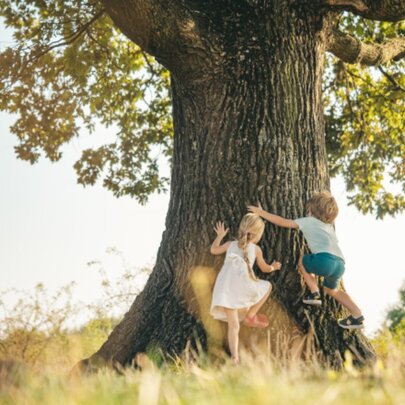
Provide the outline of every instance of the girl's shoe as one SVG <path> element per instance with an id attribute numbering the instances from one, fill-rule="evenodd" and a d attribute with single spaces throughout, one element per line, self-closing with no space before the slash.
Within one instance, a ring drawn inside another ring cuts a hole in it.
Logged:
<path id="1" fill-rule="evenodd" d="M 259 320 L 260 321 L 264 323 L 265 323 L 269 324 L 269 320 L 267 316 L 264 314 L 258 314 L 256 315 Z"/>
<path id="2" fill-rule="evenodd" d="M 246 326 L 253 327 L 262 328 L 266 328 L 269 324 L 268 320 L 261 320 L 258 315 L 257 315 L 250 317 L 246 316 L 243 322 Z"/>
<path id="3" fill-rule="evenodd" d="M 318 292 L 310 293 L 303 298 L 303 303 L 311 305 L 316 305 L 318 306 L 322 304 L 320 293 L 317 291 Z"/>
<path id="4" fill-rule="evenodd" d="M 364 317 L 362 316 L 355 318 L 351 315 L 350 316 L 344 319 L 338 321 L 338 325 L 343 328 L 346 329 L 360 329 L 364 328 Z"/>

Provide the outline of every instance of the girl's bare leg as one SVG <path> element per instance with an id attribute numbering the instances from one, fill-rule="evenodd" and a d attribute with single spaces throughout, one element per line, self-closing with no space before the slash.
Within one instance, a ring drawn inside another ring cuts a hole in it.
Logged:
<path id="1" fill-rule="evenodd" d="M 238 315 L 238 310 L 236 309 L 224 308 L 227 317 L 228 323 L 228 341 L 229 347 L 233 361 L 237 364 L 239 363 L 238 345 L 239 339 L 239 331 L 240 327 Z"/>
<path id="2" fill-rule="evenodd" d="M 299 260 L 298 269 L 303 277 L 306 284 L 311 292 L 311 293 L 318 292 L 319 292 L 319 288 L 316 281 L 315 276 L 311 274 L 306 271 L 302 261 L 302 256 Z"/>
<path id="3" fill-rule="evenodd" d="M 256 315 L 259 310 L 263 305 L 269 296 L 272 290 L 272 285 L 270 285 L 270 287 L 268 291 L 262 299 L 258 302 L 249 308 L 249 309 L 246 315 L 248 317 L 252 317 Z"/>

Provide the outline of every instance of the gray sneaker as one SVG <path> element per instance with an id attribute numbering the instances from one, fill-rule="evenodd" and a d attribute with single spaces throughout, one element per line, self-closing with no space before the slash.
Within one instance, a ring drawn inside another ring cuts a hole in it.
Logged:
<path id="1" fill-rule="evenodd" d="M 338 321 L 338 325 L 343 328 L 346 329 L 360 329 L 364 328 L 364 317 L 362 316 L 355 318 L 351 315 L 350 316 L 344 319 Z"/>
<path id="2" fill-rule="evenodd" d="M 303 303 L 311 305 L 315 305 L 318 306 L 322 304 L 321 297 L 319 292 L 313 292 L 315 293 L 310 293 L 303 298 Z"/>

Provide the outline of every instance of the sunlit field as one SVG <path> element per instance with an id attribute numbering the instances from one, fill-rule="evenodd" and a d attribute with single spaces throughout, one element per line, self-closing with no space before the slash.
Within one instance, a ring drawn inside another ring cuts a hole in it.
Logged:
<path id="1" fill-rule="evenodd" d="M 76 377 L 68 375 L 69 369 L 40 367 L 32 368 L 14 365 L 14 369 L 2 370 L 1 402 L 5 404 L 134 404 L 206 404 L 261 404 L 265 403 L 284 404 L 320 404 L 405 404 L 405 362 L 395 350 L 385 361 L 379 361 L 371 368 L 357 371 L 348 360 L 341 372 L 326 370 L 314 364 L 295 364 L 288 368 L 279 369 L 264 357 L 250 357 L 245 355 L 242 366 L 236 367 L 227 362 L 215 365 L 206 362 L 202 359 L 190 361 L 180 360 L 156 366 L 152 361 L 144 359 L 142 370 L 124 370 L 120 373 L 110 370 L 103 370 L 93 375 Z"/>
<path id="2" fill-rule="evenodd" d="M 308 359 L 288 362 L 250 348 L 241 352 L 241 364 L 235 367 L 229 360 L 226 354 L 213 356 L 189 350 L 178 358 L 164 358 L 158 350 L 139 355 L 135 360 L 139 367 L 116 370 L 103 369 L 96 373 L 80 375 L 71 371 L 76 362 L 94 353 L 107 337 L 117 320 L 111 309 L 125 306 L 127 301 L 133 299 L 131 282 L 135 282 L 126 272 L 114 283 L 104 278 L 105 292 L 102 303 L 95 303 L 87 308 L 92 319 L 81 326 L 76 328 L 67 326 L 83 309 L 72 303 L 72 291 L 66 288 L 51 296 L 41 284 L 34 293 L 21 292 L 20 300 L 13 306 L 7 307 L 3 301 L 2 336 L 0 343 L 0 403 L 7 404 L 243 404 L 405 404 L 405 323 L 403 319 L 391 332 L 387 327 L 382 328 L 372 340 L 379 359 L 371 366 L 360 369 L 355 367 L 348 352 L 342 370 L 327 369 L 318 362 L 315 355 Z"/>

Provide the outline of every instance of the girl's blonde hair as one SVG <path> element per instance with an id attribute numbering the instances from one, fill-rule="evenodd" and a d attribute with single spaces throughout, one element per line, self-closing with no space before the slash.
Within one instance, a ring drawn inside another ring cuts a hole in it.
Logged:
<path id="1" fill-rule="evenodd" d="M 247 265 L 248 269 L 249 277 L 253 280 L 257 281 L 257 279 L 250 264 L 248 256 L 248 244 L 253 240 L 259 241 L 262 236 L 264 231 L 265 225 L 263 220 L 257 215 L 252 213 L 247 213 L 242 219 L 239 226 L 237 237 L 238 247 L 242 250 L 244 259 Z"/>
<path id="2" fill-rule="evenodd" d="M 325 223 L 333 223 L 337 216 L 339 211 L 335 198 L 327 191 L 323 191 L 314 194 L 309 200 L 307 204 L 307 209 L 309 209 L 312 216 L 320 220 Z"/>

